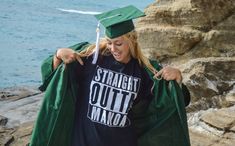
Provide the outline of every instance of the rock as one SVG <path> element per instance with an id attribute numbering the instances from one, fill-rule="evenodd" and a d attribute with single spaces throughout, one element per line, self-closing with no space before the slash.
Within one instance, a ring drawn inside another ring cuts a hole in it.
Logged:
<path id="1" fill-rule="evenodd" d="M 201 120 L 206 123 L 210 125 L 211 125 L 211 126 L 224 131 L 227 132 L 232 131 L 229 129 L 233 128 L 234 125 L 235 127 L 235 110 L 221 109 L 220 110 L 205 114 L 201 117 Z"/>
<path id="2" fill-rule="evenodd" d="M 17 127 L 17 126 L 26 122 L 34 121 L 36 119 L 37 113 L 39 109 L 41 104 L 41 100 L 43 99 L 43 93 L 39 94 L 37 94 L 26 98 L 22 96 L 21 98 L 17 100 L 13 100 L 1 101 L 0 104 L 0 115 L 4 116 L 4 117 L 8 118 L 8 122 L 6 126 L 9 127 Z"/>
<path id="3" fill-rule="evenodd" d="M 235 89 L 235 68 L 232 66 L 235 66 L 235 57 L 224 58 L 222 57 L 212 57 L 208 58 L 192 59 L 187 63 L 177 66 L 177 67 L 181 69 L 184 78 L 183 81 L 186 85 L 190 91 L 191 95 L 191 103 L 187 109 L 188 112 L 193 112 L 204 109 L 205 110 L 212 107 L 217 108 L 228 107 L 234 105 L 235 93 L 234 95 Z"/>
<path id="4" fill-rule="evenodd" d="M 222 97 L 217 95 L 224 95 L 230 92 L 231 96 L 232 96 L 232 92 L 234 88 L 235 80 L 235 73 L 234 75 L 235 70 L 234 65 L 235 67 L 235 57 L 230 58 L 214 57 L 209 57 L 211 58 L 206 58 L 194 59 L 185 64 L 178 66 L 181 70 L 183 74 L 184 79 L 183 81 L 187 86 L 190 90 L 191 96 L 192 94 L 192 99 L 193 101 L 197 101 L 203 98 L 212 99 L 213 96 Z"/>
<path id="5" fill-rule="evenodd" d="M 35 121 L 41 102 L 43 95 L 41 92 L 34 88 L 18 87 L 13 87 L 11 88 L 1 89 L 1 93 L 3 93 L 9 95 L 15 95 L 13 96 L 4 96 L 8 98 L 4 98 L 6 99 L 0 101 L 0 115 L 4 116 L 0 116 L 0 120 L 1 118 L 4 125 L 0 126 L 0 145 L 5 146 L 27 146 L 29 143 L 30 137 L 32 133 L 33 124 Z M 6 119 L 8 120 L 7 125 L 6 123 Z"/>
<path id="6" fill-rule="evenodd" d="M 232 103 L 235 104 L 235 85 L 232 90 L 226 94 L 226 97 L 225 97 L 227 101 Z"/>
<path id="7" fill-rule="evenodd" d="M 158 1 L 152 4 L 145 9 L 146 17 L 141 18 L 137 23 L 137 30 L 139 37 L 140 46 L 149 57 L 156 58 L 165 62 L 173 62 L 175 61 L 185 63 L 193 58 L 210 57 L 218 57 L 235 56 L 235 42 L 233 41 L 235 38 L 235 1 L 231 0 L 161 0 L 163 1 Z"/>
<path id="8" fill-rule="evenodd" d="M 194 131 L 193 129 L 189 129 L 190 131 L 189 135 L 190 133 L 191 146 L 210 146 L 210 145 L 215 143 L 218 142 L 218 137 L 216 136 L 211 136 L 205 133 Z"/>
<path id="9" fill-rule="evenodd" d="M 212 28 L 209 32 L 205 33 L 201 41 L 196 45 L 188 52 L 183 55 L 184 59 L 186 60 L 194 58 L 211 57 L 231 57 L 235 56 L 235 41 L 234 43 L 235 35 L 235 13 L 228 18 L 216 26 Z"/>
<path id="10" fill-rule="evenodd" d="M 14 137 L 9 135 L 8 135 L 4 137 L 3 144 L 5 146 L 9 146 L 11 142 L 12 143 L 14 141 Z"/>
<path id="11" fill-rule="evenodd" d="M 0 101 L 7 100 L 16 100 L 27 97 L 41 93 L 37 88 L 29 87 L 26 86 L 22 87 L 12 87 L 0 89 Z"/>
<path id="12" fill-rule="evenodd" d="M 211 108 L 203 111 L 199 111 L 194 113 L 189 113 L 188 116 L 188 122 L 190 135 L 191 145 L 194 146 L 212 146 L 210 145 L 217 146 L 233 146 L 235 142 L 235 134 L 234 130 L 235 122 L 235 104 L 234 106 L 227 108 L 217 109 L 213 109 Z"/>
<path id="13" fill-rule="evenodd" d="M 26 123 L 25 123 L 21 125 L 20 126 L 16 131 L 12 134 L 14 138 L 14 140 L 11 144 L 10 146 L 28 146 L 32 132 L 34 122 L 28 122 Z"/>
<path id="14" fill-rule="evenodd" d="M 19 125 L 19 127 L 12 128 L 8 128 L 0 127 L 0 146 L 28 146 L 32 132 L 33 124 L 35 122 L 29 122 Z"/>
<path id="15" fill-rule="evenodd" d="M 160 26 L 186 26 L 195 29 L 206 31 L 215 26 L 222 21 L 229 17 L 234 12 L 235 4 L 233 0 L 206 0 L 208 1 L 202 0 L 160 0 L 148 6 L 145 10 L 147 17 L 142 17 L 138 23 L 140 27 L 149 27 L 145 24 Z"/>
<path id="16" fill-rule="evenodd" d="M 0 146 L 10 146 L 8 145 L 14 141 L 14 136 L 13 138 L 12 133 L 16 130 L 13 128 L 5 128 L 0 126 Z"/>
<path id="17" fill-rule="evenodd" d="M 154 24 L 154 26 L 148 26 L 148 28 L 138 28 L 138 36 L 139 34 L 138 40 L 140 44 L 141 48 L 144 48 L 143 51 L 147 56 L 151 58 L 155 58 L 159 60 L 162 60 L 167 59 L 171 57 L 176 57 L 180 55 L 180 56 L 186 52 L 198 43 L 202 38 L 202 33 L 199 31 L 186 28 L 181 28 L 169 26 L 157 26 L 157 28 Z"/>
<path id="18" fill-rule="evenodd" d="M 2 126 L 6 125 L 6 124 L 8 120 L 7 118 L 0 115 L 0 126 Z"/>
<path id="19" fill-rule="evenodd" d="M 137 23 L 137 29 L 140 46 L 145 54 L 151 58 L 159 60 L 163 65 L 168 64 L 179 68 L 183 73 L 184 80 L 183 81 L 189 89 L 192 96 L 192 102 L 191 107 L 194 106 L 190 111 L 202 107 L 202 109 L 207 109 L 211 107 L 227 107 L 234 104 L 235 74 L 235 40 L 235 0 L 161 0 L 150 5 L 145 9 L 146 17 L 141 17 Z"/>
<path id="20" fill-rule="evenodd" d="M 217 146 L 233 146 L 235 142 L 235 136 L 234 132 L 231 132 L 224 134 L 224 138 L 220 141 L 218 141 L 220 142 L 215 145 Z"/>

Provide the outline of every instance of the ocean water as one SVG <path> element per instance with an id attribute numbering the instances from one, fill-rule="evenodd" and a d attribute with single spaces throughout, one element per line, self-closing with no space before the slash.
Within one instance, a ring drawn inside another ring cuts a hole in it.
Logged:
<path id="1" fill-rule="evenodd" d="M 93 15 L 116 8 L 126 6 L 130 4 L 134 5 L 142 10 L 150 4 L 154 2 L 154 0 L 147 0 L 143 1 L 139 0 L 120 0 L 116 1 L 100 0 L 44 0 L 0 0 L 0 76 L 0 88 L 15 86 L 21 86 L 26 85 L 39 86 L 41 82 L 40 66 L 42 62 L 46 57 L 55 52 L 58 47 L 67 47 L 82 41 L 95 42 L 96 35 L 95 32 L 97 21 Z"/>

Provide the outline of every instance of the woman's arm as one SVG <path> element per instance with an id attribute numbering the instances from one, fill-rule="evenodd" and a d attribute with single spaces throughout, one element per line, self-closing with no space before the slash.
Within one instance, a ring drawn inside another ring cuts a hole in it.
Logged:
<path id="1" fill-rule="evenodd" d="M 54 70 L 58 67 L 61 62 L 65 63 L 66 64 L 72 63 L 72 62 L 76 60 L 82 65 L 84 64 L 80 56 L 77 52 L 72 49 L 68 48 L 61 48 L 57 50 L 53 58 L 53 70 Z"/>
<path id="2" fill-rule="evenodd" d="M 42 80 L 43 84 L 38 88 L 42 91 L 44 91 L 47 87 L 47 86 L 52 78 L 56 68 L 63 62 L 63 58 L 62 60 L 61 56 L 57 56 L 60 54 L 57 54 L 60 49 L 58 49 L 54 55 L 50 55 L 49 57 L 44 60 L 41 66 L 41 70 Z M 83 42 L 76 44 L 66 49 L 68 49 L 70 48 L 75 51 L 79 51 L 78 52 L 85 49 L 89 45 L 91 45 L 87 42 Z M 66 63 L 66 58 L 65 61 Z M 82 64 L 80 61 L 79 62 Z"/>
<path id="3" fill-rule="evenodd" d="M 57 51 L 53 57 L 53 63 L 52 67 L 53 65 L 53 70 L 54 70 L 61 64 L 62 60 L 61 59 L 57 57 Z"/>

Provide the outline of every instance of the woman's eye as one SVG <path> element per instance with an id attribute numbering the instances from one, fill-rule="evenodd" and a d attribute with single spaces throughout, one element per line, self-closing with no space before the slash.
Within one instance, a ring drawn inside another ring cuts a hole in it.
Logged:
<path id="1" fill-rule="evenodd" d="M 123 44 L 121 43 L 116 43 L 117 46 L 121 46 Z"/>

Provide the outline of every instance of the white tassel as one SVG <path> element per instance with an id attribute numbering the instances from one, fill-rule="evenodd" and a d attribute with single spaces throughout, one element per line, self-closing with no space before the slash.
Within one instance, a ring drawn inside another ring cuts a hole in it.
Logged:
<path id="1" fill-rule="evenodd" d="M 96 64 L 96 63 L 98 59 L 99 49 L 100 35 L 100 22 L 104 20 L 112 18 L 118 16 L 122 15 L 120 14 L 116 14 L 111 16 L 110 16 L 102 19 L 98 21 L 96 32 L 97 34 L 96 41 L 96 45 L 95 52 L 93 56 L 93 59 L 92 64 Z"/>
<path id="2" fill-rule="evenodd" d="M 92 64 L 96 64 L 97 60 L 98 60 L 99 48 L 100 34 L 100 23 L 99 21 L 97 27 L 96 32 L 97 34 L 96 39 L 96 43 L 95 52 L 93 56 L 93 59 Z"/>

